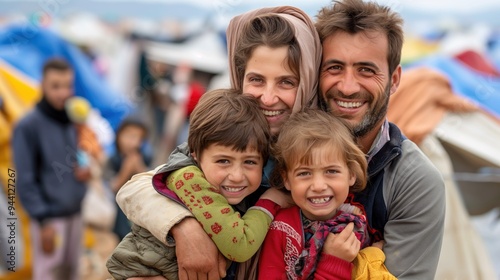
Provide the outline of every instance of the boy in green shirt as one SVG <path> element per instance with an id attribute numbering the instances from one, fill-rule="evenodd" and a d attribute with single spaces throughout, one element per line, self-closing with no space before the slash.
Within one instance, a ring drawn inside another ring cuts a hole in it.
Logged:
<path id="1" fill-rule="evenodd" d="M 171 155 L 167 163 L 161 167 L 153 178 L 153 184 L 157 191 L 187 207 L 212 239 L 222 254 L 231 261 L 244 262 L 250 259 L 261 246 L 271 222 L 280 207 L 288 203 L 286 196 L 277 190 L 269 189 L 263 194 L 263 188 L 259 188 L 262 178 L 262 169 L 269 156 L 269 147 L 271 140 L 268 124 L 255 99 L 235 90 L 214 90 L 204 95 L 190 117 L 190 130 L 187 145 L 181 145 Z M 117 247 L 107 263 L 108 270 L 115 279 L 125 279 L 131 277 L 162 275 L 168 279 L 178 279 L 174 243 L 171 239 L 172 247 L 165 246 L 144 229 L 134 224 L 132 230 Z M 257 197 L 262 194 L 255 204 L 247 210 L 242 199 L 250 195 Z"/>

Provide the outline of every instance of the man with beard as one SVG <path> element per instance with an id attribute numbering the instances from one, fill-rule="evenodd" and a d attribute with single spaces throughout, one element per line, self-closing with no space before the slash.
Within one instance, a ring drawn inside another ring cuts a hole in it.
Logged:
<path id="1" fill-rule="evenodd" d="M 43 68 L 43 75 L 41 84 L 42 98 L 35 108 L 19 121 L 14 131 L 13 140 L 13 149 L 15 165 L 19 174 L 17 184 L 20 201 L 31 219 L 30 225 L 33 255 L 33 279 L 79 279 L 78 268 L 83 227 L 80 211 L 82 202 L 86 189 L 85 182 L 91 177 L 88 167 L 77 166 L 77 141 L 76 128 L 70 121 L 64 109 L 66 100 L 73 95 L 74 72 L 71 67 L 65 60 L 53 59 L 46 62 Z"/>
<path id="2" fill-rule="evenodd" d="M 360 146 L 367 156 L 369 181 L 365 190 L 351 197 L 352 202 L 361 204 L 366 212 L 375 240 L 384 240 L 385 263 L 390 272 L 399 279 L 433 279 L 436 271 L 443 236 L 445 205 L 444 184 L 440 174 L 414 143 L 407 139 L 396 126 L 385 119 L 390 95 L 394 93 L 398 87 L 401 75 L 400 59 L 403 40 L 402 21 L 399 15 L 388 8 L 372 2 L 364 2 L 360 0 L 340 0 L 321 10 L 317 16 L 316 26 L 322 42 L 323 52 L 322 65 L 320 71 L 320 90 L 326 110 L 347 121 L 356 137 Z"/>

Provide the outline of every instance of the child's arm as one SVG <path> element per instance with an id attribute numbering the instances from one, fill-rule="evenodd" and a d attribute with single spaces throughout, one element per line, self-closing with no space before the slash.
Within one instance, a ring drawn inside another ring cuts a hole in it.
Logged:
<path id="1" fill-rule="evenodd" d="M 265 237 L 270 224 L 280 206 L 271 201 L 266 199 L 260 199 L 255 206 L 251 207 L 243 217 L 230 206 L 227 201 L 222 195 L 218 193 L 217 189 L 208 183 L 200 169 L 194 166 L 189 166 L 174 172 L 167 177 L 167 184 L 170 190 L 174 191 L 201 224 L 206 232 L 212 239 L 222 254 L 229 259 L 238 262 L 244 262 L 253 256 L 259 248 Z"/>

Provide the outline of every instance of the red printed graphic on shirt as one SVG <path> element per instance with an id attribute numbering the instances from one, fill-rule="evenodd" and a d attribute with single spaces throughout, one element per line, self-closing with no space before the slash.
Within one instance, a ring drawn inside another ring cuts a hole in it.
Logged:
<path id="1" fill-rule="evenodd" d="M 184 186 L 184 182 L 180 180 L 176 182 L 175 185 L 176 189 L 179 189 Z"/>
<path id="2" fill-rule="evenodd" d="M 214 202 L 212 198 L 208 196 L 203 196 L 202 198 L 206 205 L 209 205 L 213 203 Z"/>
<path id="3" fill-rule="evenodd" d="M 184 173 L 183 176 L 185 180 L 189 180 L 193 178 L 194 176 L 194 174 L 190 172 L 188 173 Z"/>
<path id="4" fill-rule="evenodd" d="M 204 212 L 203 214 L 206 219 L 208 219 L 212 218 L 212 215 L 207 211 L 208 212 Z"/>
<path id="5" fill-rule="evenodd" d="M 222 230 L 222 226 L 220 224 L 216 223 L 212 225 L 211 228 L 212 232 L 216 234 L 217 234 Z"/>
<path id="6" fill-rule="evenodd" d="M 192 184 L 191 187 L 195 193 L 196 192 L 201 191 L 201 188 L 199 184 Z"/>
<path id="7" fill-rule="evenodd" d="M 224 214 L 228 214 L 230 212 L 230 208 L 223 208 L 225 209 L 221 209 L 221 213 Z"/>

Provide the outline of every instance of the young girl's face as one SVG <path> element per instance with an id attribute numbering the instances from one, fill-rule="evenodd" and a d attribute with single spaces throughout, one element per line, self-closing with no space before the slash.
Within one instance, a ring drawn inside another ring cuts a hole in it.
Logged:
<path id="1" fill-rule="evenodd" d="M 227 199 L 229 204 L 235 205 L 241 202 L 244 198 L 257 190 L 260 185 L 262 177 L 262 170 L 264 162 L 261 154 L 255 149 L 248 148 L 244 151 L 235 151 L 233 148 L 215 144 L 212 144 L 205 149 L 204 148 L 201 158 L 197 158 L 200 167 L 209 183 L 218 188 L 221 194 Z"/>
<path id="2" fill-rule="evenodd" d="M 326 220 L 332 218 L 336 213 L 339 206 L 344 203 L 348 195 L 350 186 L 354 184 L 356 179 L 355 175 L 351 174 L 344 160 L 340 156 L 341 153 L 330 147 L 316 147 L 311 150 L 312 154 L 312 160 L 310 165 L 298 163 L 291 165 L 289 169 L 284 175 L 284 180 L 285 186 L 291 193 L 293 199 L 297 206 L 301 208 L 303 214 L 310 220 Z"/>
<path id="3" fill-rule="evenodd" d="M 136 125 L 128 125 L 123 129 L 117 137 L 118 145 L 120 148 L 120 153 L 126 155 L 132 152 L 135 152 L 139 150 L 144 139 L 145 135 L 144 129 Z"/>
<path id="4" fill-rule="evenodd" d="M 270 126 L 271 134 L 278 135 L 282 125 L 290 116 L 296 97 L 299 83 L 299 79 L 288 67 L 287 61 L 288 53 L 288 47 L 270 48 L 266 46 L 259 46 L 254 49 L 247 63 L 243 80 L 243 92 L 252 95 L 258 99 L 262 110 Z"/>

